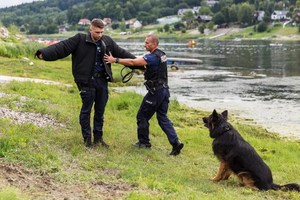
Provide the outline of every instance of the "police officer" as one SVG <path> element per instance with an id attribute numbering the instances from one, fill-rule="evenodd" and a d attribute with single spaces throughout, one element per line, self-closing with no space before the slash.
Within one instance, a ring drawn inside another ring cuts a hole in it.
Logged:
<path id="1" fill-rule="evenodd" d="M 131 58 L 135 58 L 135 56 L 120 47 L 107 35 L 103 35 L 104 31 L 105 25 L 101 19 L 92 19 L 88 34 L 79 33 L 70 38 L 69 38 L 51 46 L 38 50 L 35 55 L 40 59 L 47 61 L 53 61 L 72 55 L 72 72 L 76 83 L 80 92 L 82 103 L 79 119 L 81 127 L 84 144 L 88 147 L 92 147 L 92 137 L 90 121 L 91 110 L 94 104 L 94 124 L 93 131 L 94 145 L 101 144 L 105 147 L 110 147 L 103 141 L 103 133 L 104 113 L 108 97 L 108 82 L 114 81 L 113 80 L 111 68 L 111 64 L 106 64 L 103 60 L 104 54 L 109 52 L 118 57 Z"/>
<path id="2" fill-rule="evenodd" d="M 150 34 L 146 37 L 144 46 L 148 52 L 151 52 L 143 57 L 132 59 L 126 58 L 128 59 L 113 57 L 111 53 L 105 55 L 104 60 L 108 63 L 119 63 L 128 66 L 145 66 L 146 72 L 145 70 L 144 76 L 146 81 L 145 85 L 148 91 L 142 102 L 137 115 L 137 123 L 138 141 L 135 145 L 135 147 L 142 148 L 151 148 L 151 145 L 149 137 L 149 121 L 156 112 L 158 122 L 160 126 L 167 136 L 169 141 L 173 148 L 170 154 L 171 155 L 175 156 L 179 154 L 184 145 L 184 144 L 180 142 L 177 135 L 172 123 L 168 118 L 167 115 L 170 93 L 169 92 L 168 82 L 167 67 L 167 58 L 165 53 L 158 48 L 159 41 L 158 37 L 153 34 Z"/>

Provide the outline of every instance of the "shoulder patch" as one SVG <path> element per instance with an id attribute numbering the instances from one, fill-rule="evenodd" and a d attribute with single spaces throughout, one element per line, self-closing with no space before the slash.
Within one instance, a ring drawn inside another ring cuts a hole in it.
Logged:
<path id="1" fill-rule="evenodd" d="M 161 56 L 161 61 L 162 63 L 167 61 L 167 56 L 165 54 Z"/>

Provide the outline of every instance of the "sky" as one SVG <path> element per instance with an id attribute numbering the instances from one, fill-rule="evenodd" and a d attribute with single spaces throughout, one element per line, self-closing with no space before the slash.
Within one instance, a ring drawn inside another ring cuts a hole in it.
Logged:
<path id="1" fill-rule="evenodd" d="M 37 0 L 0 0 L 0 8 L 8 7 L 18 5 L 23 3 L 27 3 L 32 2 Z"/>

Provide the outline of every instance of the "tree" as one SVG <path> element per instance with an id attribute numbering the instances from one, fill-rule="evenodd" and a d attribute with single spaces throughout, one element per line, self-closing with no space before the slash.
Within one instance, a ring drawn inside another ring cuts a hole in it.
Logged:
<path id="1" fill-rule="evenodd" d="M 239 22 L 242 23 L 242 24 L 247 26 L 253 24 L 253 20 L 254 6 L 249 4 L 250 3 L 244 3 L 239 6 L 238 17 Z"/>
<path id="2" fill-rule="evenodd" d="M 151 24 L 152 23 L 156 22 L 156 17 L 152 15 L 147 12 L 142 11 L 138 13 L 137 18 L 137 19 L 143 23 L 143 25 Z"/>
<path id="3" fill-rule="evenodd" d="M 206 28 L 204 23 L 202 23 L 198 26 L 198 30 L 202 35 L 204 32 L 205 28 Z"/>
<path id="4" fill-rule="evenodd" d="M 165 32 L 169 32 L 170 28 L 169 24 L 165 24 L 163 28 Z"/>
<path id="5" fill-rule="evenodd" d="M 212 15 L 213 14 L 209 7 L 207 6 L 202 6 L 199 11 L 199 14 L 204 15 Z"/>
<path id="6" fill-rule="evenodd" d="M 266 31 L 268 27 L 267 23 L 262 21 L 263 22 L 260 22 L 257 26 L 257 32 L 262 32 Z"/>
<path id="7" fill-rule="evenodd" d="M 191 29 L 192 27 L 193 21 L 194 23 L 195 18 L 194 14 L 190 11 L 186 12 L 185 12 L 182 18 L 182 21 L 186 22 L 186 27 L 187 29 Z"/>
<path id="8" fill-rule="evenodd" d="M 232 5 L 229 9 L 229 22 L 237 22 L 238 20 L 238 10 L 237 5 Z"/>
<path id="9" fill-rule="evenodd" d="M 175 23 L 174 24 L 174 29 L 177 30 L 182 30 L 180 29 L 185 28 L 185 25 L 181 22 L 177 22 Z"/>
<path id="10" fill-rule="evenodd" d="M 126 30 L 126 23 L 124 18 L 122 21 L 122 22 L 119 23 L 119 27 L 122 32 L 125 32 Z"/>
<path id="11" fill-rule="evenodd" d="M 215 14 L 212 20 L 214 23 L 219 25 L 225 23 L 225 19 L 224 15 L 220 12 L 219 12 Z"/>

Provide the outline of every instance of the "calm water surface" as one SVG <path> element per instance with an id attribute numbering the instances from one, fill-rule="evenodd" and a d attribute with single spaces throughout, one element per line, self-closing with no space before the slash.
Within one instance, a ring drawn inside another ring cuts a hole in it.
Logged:
<path id="1" fill-rule="evenodd" d="M 270 131 L 276 132 L 284 136 L 300 139 L 300 42 L 281 42 L 272 45 L 270 41 L 226 41 L 202 40 L 197 42 L 197 46 L 191 48 L 187 46 L 187 41 L 160 41 L 160 48 L 164 50 L 169 57 L 195 58 L 203 60 L 203 64 L 197 65 L 180 65 L 178 71 L 171 71 L 169 74 L 169 82 L 172 98 L 176 98 L 180 102 L 193 107 L 209 111 L 216 109 L 220 112 L 227 109 L 230 113 L 247 119 L 262 126 Z M 118 41 L 119 45 L 138 55 L 145 53 L 143 45 L 143 41 L 134 40 L 129 42 Z M 144 88 L 135 88 L 136 92 L 145 93 Z M 200 121 L 203 116 L 199 116 Z"/>

